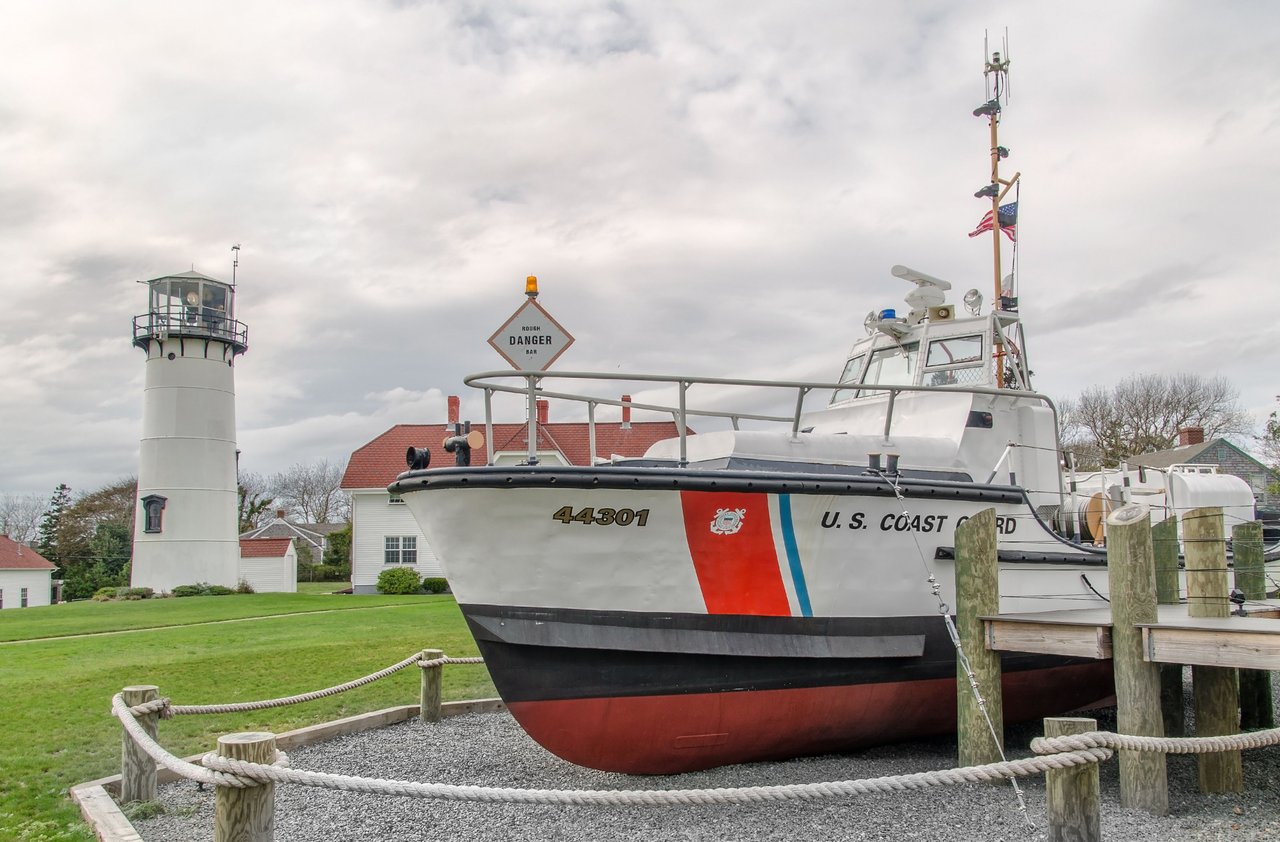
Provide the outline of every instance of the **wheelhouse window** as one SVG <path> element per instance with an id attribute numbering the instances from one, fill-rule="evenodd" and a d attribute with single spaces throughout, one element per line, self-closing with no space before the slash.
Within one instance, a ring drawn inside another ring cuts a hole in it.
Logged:
<path id="1" fill-rule="evenodd" d="M 159 495 L 149 495 L 142 498 L 144 524 L 142 529 L 146 533 L 162 533 L 162 518 L 167 498 Z"/>
<path id="2" fill-rule="evenodd" d="M 858 383 L 866 358 L 866 354 L 861 354 L 849 359 L 838 381 L 840 383 Z M 850 389 L 840 389 L 835 391 L 831 399 L 832 404 L 845 400 L 852 396 L 854 392 Z"/>
<path id="3" fill-rule="evenodd" d="M 914 385 L 918 362 L 919 343 L 910 343 L 902 346 L 895 345 L 877 350 L 871 354 L 862 383 L 870 385 Z M 877 390 L 858 393 L 861 395 L 884 394 Z"/>
<path id="4" fill-rule="evenodd" d="M 935 339 L 929 342 L 925 360 L 926 375 L 923 384 L 932 386 L 947 385 L 977 385 L 987 382 L 983 337 L 979 334 Z"/>
<path id="5" fill-rule="evenodd" d="M 384 564 L 416 564 L 417 558 L 416 536 L 384 536 Z"/>

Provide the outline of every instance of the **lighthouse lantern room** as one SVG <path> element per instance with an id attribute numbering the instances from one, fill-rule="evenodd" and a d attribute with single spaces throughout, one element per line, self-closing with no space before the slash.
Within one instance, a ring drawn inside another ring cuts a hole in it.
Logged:
<path id="1" fill-rule="evenodd" d="M 148 311 L 133 320 L 133 344 L 146 354 L 142 430 L 131 580 L 134 586 L 170 592 L 176 585 L 202 583 L 236 586 L 239 578 L 238 505 L 236 463 L 234 359 L 247 350 L 247 327 L 235 318 L 235 286 L 194 271 L 144 281 L 148 288 Z"/>

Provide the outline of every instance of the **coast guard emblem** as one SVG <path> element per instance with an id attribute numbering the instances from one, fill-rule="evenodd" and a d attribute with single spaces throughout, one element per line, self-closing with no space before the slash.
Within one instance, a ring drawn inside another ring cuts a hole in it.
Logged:
<path id="1" fill-rule="evenodd" d="M 711 521 L 710 530 L 713 534 L 730 535 L 737 533 L 742 528 L 746 510 L 741 509 L 718 509 L 715 518 Z"/>

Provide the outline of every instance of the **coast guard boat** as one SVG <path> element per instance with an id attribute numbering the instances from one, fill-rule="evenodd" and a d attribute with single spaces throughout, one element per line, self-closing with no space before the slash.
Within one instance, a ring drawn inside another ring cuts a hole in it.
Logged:
<path id="1" fill-rule="evenodd" d="M 643 457 L 566 467 L 538 464 L 533 411 L 526 465 L 493 466 L 492 437 L 487 465 L 412 469 L 389 487 L 408 504 L 437 555 L 501 696 L 524 729 L 551 752 L 582 766 L 632 773 L 674 773 L 737 762 L 823 753 L 955 730 L 957 656 L 940 613 L 953 604 L 955 527 L 987 507 L 997 512 L 1001 607 L 1005 612 L 1103 607 L 1107 584 L 1104 552 L 1082 538 L 1084 503 L 1110 486 L 1076 488 L 1064 480 L 1055 404 L 1032 387 L 1014 284 L 1000 275 L 1000 242 L 1015 221 L 1000 201 L 1019 178 L 1000 179 L 995 127 L 1000 104 L 998 95 L 974 112 L 992 121 L 991 213 L 984 222 L 995 244 L 994 298 L 988 305 L 976 288 L 963 295 L 958 313 L 947 281 L 900 265 L 890 271 L 907 286 L 906 307 L 869 312 L 836 382 L 809 382 L 573 372 L 489 372 L 465 378 L 490 401 L 495 393 L 585 401 L 590 419 L 599 406 L 622 406 L 671 414 L 680 435 L 652 446 Z M 1097 703 L 1113 693 L 1108 661 L 1005 654 L 1004 713 L 1009 722 L 1056 714 Z M 635 391 L 637 402 L 591 395 L 589 385 L 611 396 Z"/>

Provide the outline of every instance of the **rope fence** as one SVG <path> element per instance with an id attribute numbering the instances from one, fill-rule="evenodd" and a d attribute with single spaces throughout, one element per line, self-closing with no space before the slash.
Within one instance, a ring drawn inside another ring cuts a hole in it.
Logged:
<path id="1" fill-rule="evenodd" d="M 1039 774 L 1079 777 L 1080 771 L 1092 768 L 1093 790 L 1097 787 L 1097 764 L 1111 758 L 1116 751 L 1200 754 L 1253 749 L 1280 744 L 1280 728 L 1227 736 L 1184 738 L 1141 737 L 1094 730 L 1032 740 L 1033 757 L 955 768 L 856 780 L 730 788 L 657 790 L 567 790 L 470 786 L 373 778 L 291 769 L 287 754 L 276 749 L 273 733 L 232 734 L 219 739 L 218 750 L 205 754 L 198 765 L 177 757 L 161 746 L 154 736 L 156 719 L 182 715 L 260 710 L 320 699 L 360 687 L 417 664 L 423 671 L 422 713 L 440 717 L 440 670 L 445 665 L 484 663 L 482 658 L 451 658 L 428 648 L 373 674 L 325 689 L 282 698 L 233 704 L 175 705 L 167 698 L 153 698 L 131 705 L 124 696 L 157 692 L 153 686 L 130 687 L 112 697 L 112 713 L 123 725 L 127 761 L 130 748 L 139 750 L 153 763 L 126 763 L 121 782 L 122 804 L 132 800 L 130 792 L 149 792 L 154 798 L 156 765 L 187 779 L 215 787 L 218 816 L 215 839 L 271 839 L 270 835 L 235 835 L 254 825 L 270 828 L 274 784 L 282 783 L 360 793 L 456 801 L 587 806 L 684 806 L 773 803 L 912 791 L 938 786 L 1001 781 Z M 1053 807 L 1061 787 L 1047 787 L 1050 817 L 1068 812 Z M 1045 724 L 1064 722 L 1097 724 L 1090 720 L 1050 720 Z M 224 812 L 229 823 L 242 822 L 223 834 Z M 151 781 L 129 781 L 130 775 Z"/>

